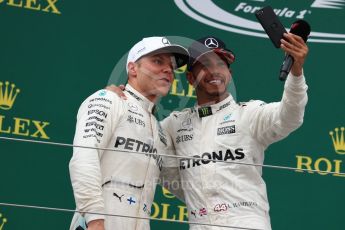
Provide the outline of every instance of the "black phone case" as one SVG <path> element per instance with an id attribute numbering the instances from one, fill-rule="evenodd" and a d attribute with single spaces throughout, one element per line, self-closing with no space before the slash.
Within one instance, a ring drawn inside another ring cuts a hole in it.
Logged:
<path id="1" fill-rule="evenodd" d="M 283 34 L 287 32 L 282 24 L 273 10 L 270 6 L 267 6 L 257 11 L 255 14 L 256 17 L 262 26 L 269 37 L 276 48 L 279 48 L 281 44 L 280 40 L 283 38 Z"/>

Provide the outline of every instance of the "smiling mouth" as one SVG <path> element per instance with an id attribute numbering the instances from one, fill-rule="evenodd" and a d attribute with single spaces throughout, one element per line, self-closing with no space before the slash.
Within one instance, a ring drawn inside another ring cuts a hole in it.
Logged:
<path id="1" fill-rule="evenodd" d="M 219 85 L 223 83 L 224 82 L 220 79 L 214 79 L 206 82 L 212 85 Z"/>
<path id="2" fill-rule="evenodd" d="M 167 83 L 170 84 L 171 84 L 171 81 L 169 79 L 163 78 L 159 80 L 163 81 Z"/>

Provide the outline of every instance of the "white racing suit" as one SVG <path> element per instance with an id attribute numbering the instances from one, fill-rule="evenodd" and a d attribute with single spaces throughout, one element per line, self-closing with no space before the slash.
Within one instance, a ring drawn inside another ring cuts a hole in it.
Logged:
<path id="1" fill-rule="evenodd" d="M 280 102 L 266 104 L 261 101 L 251 101 L 247 103 L 237 104 L 230 95 L 224 100 L 214 105 L 203 107 L 196 107 L 173 113 L 163 121 L 162 125 L 171 136 L 177 155 L 191 157 L 195 159 L 179 159 L 179 167 L 186 204 L 188 209 L 189 221 L 194 222 L 257 229 L 270 230 L 269 206 L 265 183 L 262 178 L 262 167 L 229 163 L 264 164 L 264 151 L 272 143 L 282 139 L 302 124 L 304 115 L 305 106 L 307 102 L 307 87 L 304 76 L 294 77 L 290 75 L 286 81 L 283 96 Z M 191 230 L 203 230 L 230 229 L 228 228 L 210 227 L 198 225 L 190 225 Z M 212 160 L 220 160 L 230 163 L 213 162 Z"/>
<path id="2" fill-rule="evenodd" d="M 148 220 L 144 220 L 103 215 L 91 214 L 86 212 L 132 216 L 149 217 L 154 196 L 156 185 L 163 163 L 162 157 L 157 155 L 151 156 L 143 154 L 134 154 L 130 152 L 153 153 L 165 153 L 167 146 L 172 144 L 170 140 L 163 131 L 152 113 L 155 105 L 127 84 L 125 93 L 127 100 L 120 99 L 115 93 L 105 90 L 101 90 L 93 94 L 82 103 L 78 113 L 74 145 L 104 148 L 115 150 L 89 149 L 75 147 L 69 168 L 77 209 L 83 213 L 82 216 L 76 212 L 69 230 L 84 229 L 87 223 L 96 219 L 105 219 L 105 230 L 112 230 L 124 229 L 129 230 L 146 230 L 150 228 Z"/>

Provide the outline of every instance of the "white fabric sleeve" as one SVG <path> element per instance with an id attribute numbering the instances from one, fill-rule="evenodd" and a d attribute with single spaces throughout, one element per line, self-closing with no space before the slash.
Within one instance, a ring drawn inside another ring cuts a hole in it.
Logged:
<path id="1" fill-rule="evenodd" d="M 304 75 L 298 77 L 294 76 L 290 73 L 285 83 L 283 95 L 280 102 L 265 104 L 260 103 L 259 105 L 254 103 L 254 108 L 250 109 L 250 107 L 248 113 L 250 117 L 249 120 L 251 134 L 265 146 L 282 139 L 287 136 L 293 131 L 302 125 L 304 116 L 305 108 L 308 100 L 307 91 L 308 88 L 306 84 Z"/>
<path id="2" fill-rule="evenodd" d="M 92 95 L 83 102 L 78 111 L 75 135 L 73 145 L 104 148 L 107 147 L 109 141 L 120 117 L 123 112 L 123 108 L 120 104 L 118 96 L 111 92 L 106 90 L 100 90 Z M 74 147 L 72 159 L 70 160 L 69 167 L 70 174 L 77 210 L 84 212 L 104 213 L 104 204 L 101 185 L 102 179 L 100 164 L 100 160 L 104 150 L 91 149 Z M 84 214 L 87 223 L 96 219 L 104 219 L 104 215 Z"/>
<path id="3" fill-rule="evenodd" d="M 165 188 L 183 202 L 185 202 L 184 194 L 181 180 L 180 175 L 178 163 L 178 159 L 169 157 L 163 157 L 163 167 L 160 176 L 159 184 L 163 187 Z M 175 131 L 171 128 L 173 126 L 169 123 L 173 121 L 171 116 L 170 116 L 166 118 L 161 122 L 162 129 L 163 128 L 169 137 L 169 141 L 168 142 L 169 144 L 167 150 L 164 154 L 172 155 L 176 155 L 176 153 L 174 145 L 172 141 L 172 137 L 171 132 Z"/>

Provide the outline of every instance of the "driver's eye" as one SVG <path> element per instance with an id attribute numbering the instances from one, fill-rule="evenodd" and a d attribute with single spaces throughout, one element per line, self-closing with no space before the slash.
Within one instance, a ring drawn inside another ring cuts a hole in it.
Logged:
<path id="1" fill-rule="evenodd" d="M 163 63 L 162 60 L 161 60 L 157 58 L 152 61 L 156 64 L 162 64 Z"/>

